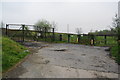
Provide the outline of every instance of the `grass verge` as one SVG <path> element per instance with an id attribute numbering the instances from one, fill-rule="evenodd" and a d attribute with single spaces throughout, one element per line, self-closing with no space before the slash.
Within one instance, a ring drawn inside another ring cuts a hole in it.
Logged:
<path id="1" fill-rule="evenodd" d="M 12 40 L 7 37 L 2 37 L 2 72 L 6 72 L 6 71 L 17 63 L 27 55 L 31 53 L 27 50 L 28 49 L 18 43 Z"/>
<path id="2" fill-rule="evenodd" d="M 116 45 L 117 46 L 113 46 L 110 51 L 111 52 L 111 56 L 115 59 L 118 64 L 120 64 L 120 53 L 118 53 L 118 51 L 120 48 L 120 46 Z"/>

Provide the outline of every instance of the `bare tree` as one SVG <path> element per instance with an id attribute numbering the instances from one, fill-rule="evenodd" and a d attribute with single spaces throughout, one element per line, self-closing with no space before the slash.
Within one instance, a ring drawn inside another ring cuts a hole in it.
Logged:
<path id="1" fill-rule="evenodd" d="M 76 32 L 77 34 L 81 34 L 82 32 L 82 28 L 76 28 Z"/>
<path id="2" fill-rule="evenodd" d="M 113 26 L 116 33 L 118 33 L 120 28 L 120 19 L 117 14 L 116 14 L 114 18 L 113 19 Z"/>
<path id="3" fill-rule="evenodd" d="M 3 20 L 2 22 L 1 20 L 0 27 L 1 28 L 5 27 L 4 26 Z"/>
<path id="4" fill-rule="evenodd" d="M 54 28 L 56 31 L 57 27 L 57 23 L 53 21 L 51 24 L 53 29 Z"/>

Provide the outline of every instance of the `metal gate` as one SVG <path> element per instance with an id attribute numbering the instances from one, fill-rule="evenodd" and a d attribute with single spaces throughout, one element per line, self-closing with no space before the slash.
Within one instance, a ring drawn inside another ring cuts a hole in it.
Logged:
<path id="1" fill-rule="evenodd" d="M 55 37 L 54 36 L 54 28 L 52 28 L 49 30 L 48 31 L 46 27 L 40 28 L 40 30 L 39 31 L 35 30 L 34 31 L 34 27 L 40 27 L 38 26 L 32 25 L 18 24 L 6 24 L 6 29 L 5 27 L 2 31 L 3 35 L 5 35 L 18 42 L 34 41 L 54 41 Z"/>

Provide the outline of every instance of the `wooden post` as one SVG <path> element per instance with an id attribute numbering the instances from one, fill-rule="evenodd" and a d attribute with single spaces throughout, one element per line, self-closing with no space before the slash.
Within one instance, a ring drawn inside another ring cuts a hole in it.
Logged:
<path id="1" fill-rule="evenodd" d="M 46 40 L 46 36 L 47 28 L 45 26 L 45 42 Z"/>
<path id="2" fill-rule="evenodd" d="M 76 36 L 78 36 L 78 43 L 80 43 L 80 39 L 81 35 L 80 34 Z"/>
<path id="3" fill-rule="evenodd" d="M 7 30 L 9 25 L 7 23 L 6 26 L 6 37 L 8 34 L 8 30 Z"/>
<path id="4" fill-rule="evenodd" d="M 60 41 L 62 41 L 62 34 L 60 34 Z"/>
<path id="5" fill-rule="evenodd" d="M 22 25 L 22 42 L 24 42 L 25 33 L 24 32 L 25 25 Z"/>
<path id="6" fill-rule="evenodd" d="M 68 34 L 68 44 L 70 41 L 70 34 Z"/>
<path id="7" fill-rule="evenodd" d="M 37 32 L 36 30 L 37 34 L 36 37 L 36 41 L 38 41 L 39 37 L 38 35 L 39 31 L 39 27 L 38 26 L 34 26 L 37 27 Z M 35 32 L 35 34 L 36 34 L 36 33 Z"/>
<path id="8" fill-rule="evenodd" d="M 39 37 L 43 38 L 43 29 L 39 27 L 40 28 L 40 32 L 41 36 Z"/>
<path id="9" fill-rule="evenodd" d="M 39 33 L 41 34 L 40 37 L 42 34 L 42 29 L 40 28 Z M 38 25 L 37 27 L 39 27 Z"/>
<path id="10" fill-rule="evenodd" d="M 52 38 L 53 42 L 55 39 L 54 28 L 52 28 L 53 38 L 52 36 L 53 40 Z"/>
<path id="11" fill-rule="evenodd" d="M 94 41 L 95 39 L 94 40 L 94 35 L 92 33 L 91 38 L 91 45 L 95 45 Z"/>
<path id="12" fill-rule="evenodd" d="M 93 45 L 95 45 L 95 36 L 93 34 Z"/>
<path id="13" fill-rule="evenodd" d="M 107 36 L 106 35 L 104 36 L 105 46 L 107 43 Z"/>

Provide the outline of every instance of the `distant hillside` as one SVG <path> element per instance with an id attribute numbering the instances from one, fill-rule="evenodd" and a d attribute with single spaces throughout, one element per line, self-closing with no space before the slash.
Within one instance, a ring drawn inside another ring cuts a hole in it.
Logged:
<path id="1" fill-rule="evenodd" d="M 89 34 L 102 35 L 116 35 L 117 34 L 116 29 L 112 29 L 110 30 L 102 30 L 93 32 L 89 32 Z"/>

